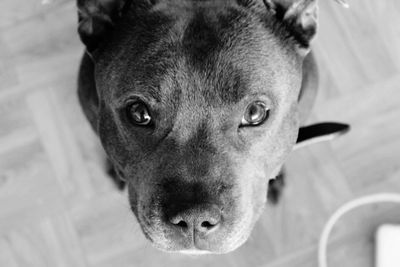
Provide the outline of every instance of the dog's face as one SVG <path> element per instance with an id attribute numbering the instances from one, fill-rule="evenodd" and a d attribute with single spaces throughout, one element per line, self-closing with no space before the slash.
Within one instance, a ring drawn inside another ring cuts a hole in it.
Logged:
<path id="1" fill-rule="evenodd" d="M 256 1 L 248 6 L 232 1 L 161 1 L 155 4 L 130 5 L 112 30 L 93 52 L 98 100 L 95 123 L 103 146 L 119 174 L 128 184 L 131 206 L 146 236 L 160 249 L 169 251 L 225 253 L 233 250 L 246 241 L 265 204 L 269 179 L 276 176 L 296 140 L 298 131 L 297 101 L 301 85 L 302 65 L 301 45 L 286 28 L 286 24 L 271 14 L 276 14 L 275 5 Z"/>

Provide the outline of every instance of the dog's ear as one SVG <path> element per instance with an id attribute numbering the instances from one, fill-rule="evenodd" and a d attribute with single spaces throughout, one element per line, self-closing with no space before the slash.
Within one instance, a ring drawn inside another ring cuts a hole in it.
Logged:
<path id="1" fill-rule="evenodd" d="M 298 137 L 295 147 L 294 145 L 294 150 L 306 146 L 319 142 L 332 140 L 346 133 L 350 130 L 350 126 L 347 124 L 329 122 L 331 123 L 320 123 L 307 126 L 300 128 Z"/>
<path id="2" fill-rule="evenodd" d="M 310 51 L 310 44 L 316 33 L 318 21 L 318 9 L 317 0 L 264 0 L 264 3 L 268 10 L 271 11 L 278 20 L 285 25 L 285 27 L 296 41 L 298 45 L 298 50 L 300 54 L 305 55 Z"/>
<path id="3" fill-rule="evenodd" d="M 77 0 L 78 12 L 78 32 L 82 41 L 86 46 L 87 50 L 90 52 L 94 50 L 105 36 L 107 35 L 112 28 L 115 21 L 121 14 L 121 12 L 125 5 L 128 0 Z"/>
<path id="4" fill-rule="evenodd" d="M 84 53 L 81 63 L 78 80 L 78 92 L 79 100 L 84 112 L 94 131 L 98 132 L 99 106 L 99 100 L 98 93 L 96 87 L 94 73 L 94 63 L 88 53 Z"/>
<path id="5" fill-rule="evenodd" d="M 131 7 L 138 8 L 149 8 L 155 5 L 159 0 L 77 0 L 78 14 L 78 32 L 83 43 L 86 45 L 87 51 L 92 52 L 97 48 L 99 44 L 110 32 L 118 19 L 122 17 Z"/>

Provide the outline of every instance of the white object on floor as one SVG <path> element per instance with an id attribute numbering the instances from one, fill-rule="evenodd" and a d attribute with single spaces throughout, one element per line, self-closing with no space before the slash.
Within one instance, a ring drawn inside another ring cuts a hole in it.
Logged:
<path id="1" fill-rule="evenodd" d="M 370 195 L 355 199 L 347 203 L 342 206 L 330 217 L 328 221 L 325 225 L 321 234 L 318 246 L 318 267 L 328 267 L 327 258 L 327 249 L 329 237 L 332 230 L 337 221 L 344 215 L 350 211 L 363 206 L 372 204 L 381 203 L 396 203 L 400 204 L 400 194 L 386 193 L 382 193 L 378 194 Z M 397 251 L 400 255 L 400 247 L 397 247 Z M 400 265 L 398 264 L 393 266 L 400 267 Z M 388 267 L 386 266 L 375 266 L 378 267 Z M 392 265 L 388 266 L 392 267 Z"/>
<path id="2" fill-rule="evenodd" d="M 400 225 L 383 225 L 378 228 L 376 235 L 376 267 L 400 267 Z"/>

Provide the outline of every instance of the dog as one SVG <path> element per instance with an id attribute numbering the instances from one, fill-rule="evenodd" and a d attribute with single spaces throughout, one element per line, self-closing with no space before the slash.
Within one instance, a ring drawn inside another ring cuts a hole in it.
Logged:
<path id="1" fill-rule="evenodd" d="M 219 254 L 232 252 L 247 240 L 268 199 L 276 203 L 283 183 L 282 167 L 287 156 L 293 149 L 316 140 L 330 139 L 347 131 L 348 124 L 328 123 L 305 126 L 305 121 L 309 114 L 317 92 L 318 78 L 317 67 L 309 46 L 317 30 L 317 0 L 278 1 L 273 0 L 78 0 L 79 35 L 86 48 L 79 71 L 78 92 L 81 105 L 88 120 L 100 139 L 112 166 L 112 171 L 128 188 L 130 205 L 145 235 L 155 247 L 165 251 L 194 254 L 214 253 Z"/>

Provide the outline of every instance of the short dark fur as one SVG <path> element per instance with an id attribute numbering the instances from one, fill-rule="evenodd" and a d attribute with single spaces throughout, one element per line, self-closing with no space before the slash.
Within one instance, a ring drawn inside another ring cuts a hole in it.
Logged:
<path id="1" fill-rule="evenodd" d="M 276 202 L 283 184 L 283 175 L 278 175 L 285 159 L 294 146 L 302 123 L 308 114 L 316 91 L 317 77 L 315 62 L 311 55 L 305 57 L 316 26 L 312 20 L 306 30 L 301 25 L 302 10 L 296 10 L 289 16 L 285 17 L 286 8 L 275 1 L 191 0 L 128 1 L 122 0 L 79 0 L 79 33 L 88 50 L 82 58 L 78 89 L 81 105 L 93 128 L 98 134 L 112 166 L 110 173 L 116 181 L 124 180 L 128 188 L 130 204 L 145 234 L 154 245 L 162 250 L 187 252 L 204 251 L 211 253 L 225 253 L 233 250 L 245 242 L 264 207 L 268 190 L 270 202 Z M 242 127 L 240 123 L 246 108 L 253 101 L 264 101 L 270 110 L 268 121 L 257 127 Z M 145 127 L 136 126 L 129 117 L 127 107 L 138 99 L 146 104 L 153 119 L 152 123 Z M 268 182 L 277 176 L 277 180 Z"/>

